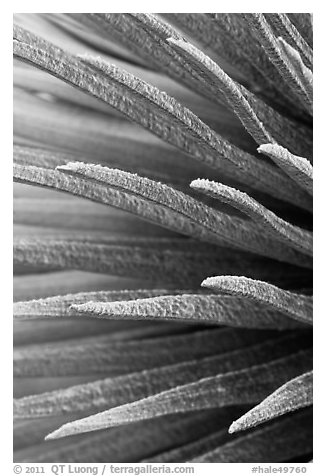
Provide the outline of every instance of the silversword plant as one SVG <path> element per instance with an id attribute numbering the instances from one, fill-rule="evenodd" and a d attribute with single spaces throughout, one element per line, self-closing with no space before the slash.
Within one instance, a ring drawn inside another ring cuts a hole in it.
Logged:
<path id="1" fill-rule="evenodd" d="M 14 305 L 15 461 L 24 462 L 310 462 L 312 451 L 312 65 L 312 15 L 305 13 L 190 14 L 73 13 L 69 14 L 20 14 L 15 17 L 14 36 L 14 272 Z"/>

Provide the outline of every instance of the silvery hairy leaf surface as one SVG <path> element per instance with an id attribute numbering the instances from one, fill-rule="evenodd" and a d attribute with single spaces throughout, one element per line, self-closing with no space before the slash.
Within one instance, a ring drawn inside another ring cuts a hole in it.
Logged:
<path id="1" fill-rule="evenodd" d="M 14 459 L 18 462 L 126 463 L 151 462 L 261 463 L 306 462 L 312 460 L 312 266 L 313 246 L 312 223 L 313 177 L 312 167 L 313 56 L 312 15 L 308 13 L 27 13 L 13 16 L 14 86 Z"/>

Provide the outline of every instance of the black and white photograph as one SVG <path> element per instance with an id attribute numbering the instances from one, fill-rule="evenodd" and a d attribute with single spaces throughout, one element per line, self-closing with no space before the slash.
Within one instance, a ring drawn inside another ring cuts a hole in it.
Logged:
<path id="1" fill-rule="evenodd" d="M 14 473 L 63 474 L 80 473 L 111 475 L 118 468 L 134 468 L 128 472 L 196 474 L 196 463 L 251 463 L 241 476 L 281 467 L 280 473 L 308 474 L 313 465 L 313 275 L 313 15 L 307 1 L 305 13 L 36 13 L 13 13 L 13 451 Z M 209 474 L 228 475 L 221 468 Z M 199 465 L 197 476 L 205 473 Z"/>

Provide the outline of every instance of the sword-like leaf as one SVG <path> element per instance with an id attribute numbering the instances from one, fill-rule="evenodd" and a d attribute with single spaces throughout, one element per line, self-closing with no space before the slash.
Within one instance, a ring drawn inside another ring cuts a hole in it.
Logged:
<path id="1" fill-rule="evenodd" d="M 313 372 L 310 371 L 287 382 L 265 399 L 259 404 L 237 420 L 233 422 L 228 431 L 232 433 L 253 427 L 289 412 L 297 410 L 304 407 L 312 405 L 313 401 L 313 392 L 312 388 L 313 382 Z"/>

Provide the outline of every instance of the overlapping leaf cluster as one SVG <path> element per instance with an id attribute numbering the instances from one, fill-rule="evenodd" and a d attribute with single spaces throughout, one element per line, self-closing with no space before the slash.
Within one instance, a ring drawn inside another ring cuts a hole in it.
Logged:
<path id="1" fill-rule="evenodd" d="M 14 129 L 15 231 L 14 250 L 15 292 L 14 317 L 15 333 L 14 370 L 16 398 L 14 404 L 16 461 L 35 462 L 266 462 L 309 461 L 312 451 L 312 281 L 312 19 L 310 14 L 121 14 L 18 14 L 14 28 Z"/>

